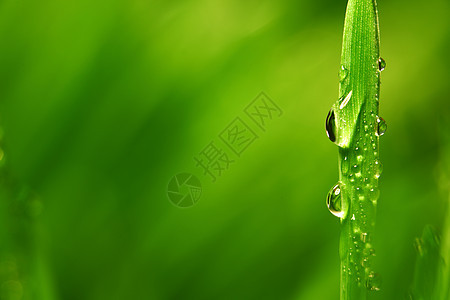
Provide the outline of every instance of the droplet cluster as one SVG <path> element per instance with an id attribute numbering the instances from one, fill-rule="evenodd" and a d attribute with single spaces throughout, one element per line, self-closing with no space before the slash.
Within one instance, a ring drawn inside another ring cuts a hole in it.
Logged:
<path id="1" fill-rule="evenodd" d="M 339 181 L 330 189 L 326 199 L 327 207 L 332 214 L 340 218 L 341 223 L 348 222 L 351 236 L 351 244 L 342 250 L 341 256 L 346 257 L 346 262 L 341 265 L 344 274 L 355 277 L 359 285 L 364 286 L 369 290 L 376 291 L 380 289 L 381 279 L 379 275 L 372 270 L 372 260 L 375 254 L 372 242 L 372 234 L 374 226 L 374 217 L 380 192 L 378 186 L 378 182 L 384 168 L 379 158 L 379 139 L 386 132 L 387 126 L 385 120 L 378 115 L 378 93 L 374 95 L 376 104 L 365 102 L 362 106 L 357 122 L 348 145 L 344 147 L 341 141 L 343 126 L 351 126 L 342 122 L 337 126 L 337 118 L 339 114 L 339 110 L 345 108 L 350 102 L 353 93 L 349 85 L 350 71 L 342 65 L 339 71 L 340 87 L 340 93 L 338 102 L 329 112 L 326 119 L 326 131 L 329 139 L 339 147 L 340 159 L 339 165 L 340 175 Z M 377 69 L 376 77 L 385 69 L 387 63 L 380 57 L 373 66 Z"/>

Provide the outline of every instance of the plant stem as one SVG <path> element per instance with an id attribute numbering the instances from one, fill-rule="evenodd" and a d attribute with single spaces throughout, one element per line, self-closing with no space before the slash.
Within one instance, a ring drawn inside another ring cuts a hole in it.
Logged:
<path id="1" fill-rule="evenodd" d="M 447 201 L 446 205 L 447 207 L 447 213 L 444 222 L 441 235 L 440 254 L 440 262 L 437 274 L 438 279 L 437 284 L 436 295 L 437 295 L 436 299 L 443 300 L 450 299 L 450 121 L 446 120 L 440 124 L 441 132 L 441 139 L 442 143 L 441 148 L 441 153 L 440 164 L 443 181 L 441 185 L 444 196 Z"/>
<path id="2" fill-rule="evenodd" d="M 443 229 L 442 236 L 441 244 L 440 255 L 443 261 L 440 265 L 441 270 L 438 270 L 438 277 L 439 275 L 437 293 L 439 295 L 438 299 L 443 300 L 450 299 L 450 192 L 447 205 L 447 214 Z"/>
<path id="3" fill-rule="evenodd" d="M 375 214 L 377 202 L 379 196 L 378 179 L 382 170 L 379 158 L 379 136 L 383 134 L 385 129 L 385 121 L 378 117 L 379 99 L 379 74 L 384 68 L 384 61 L 379 58 L 379 34 L 377 10 L 375 0 L 349 0 L 345 19 L 341 60 L 339 95 L 339 100 L 332 106 L 327 123 L 327 129 L 330 139 L 339 146 L 339 179 L 341 206 L 342 213 L 341 217 L 340 254 L 341 263 L 340 272 L 341 284 L 340 299 L 366 299 L 367 290 L 379 290 L 379 277 L 371 270 L 371 262 L 374 252 L 371 240 L 375 223 Z"/>

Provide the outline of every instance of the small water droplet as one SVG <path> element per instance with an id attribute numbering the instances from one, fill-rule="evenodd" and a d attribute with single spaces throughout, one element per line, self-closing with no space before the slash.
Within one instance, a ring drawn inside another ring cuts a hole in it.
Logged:
<path id="1" fill-rule="evenodd" d="M 348 74 L 348 71 L 342 64 L 339 72 L 339 77 L 341 82 L 345 80 L 347 78 Z"/>
<path id="2" fill-rule="evenodd" d="M 381 117 L 377 117 L 376 122 L 377 120 L 377 128 L 376 135 L 379 136 L 383 136 L 387 129 L 387 124 L 385 120 Z"/>
<path id="3" fill-rule="evenodd" d="M 342 186 L 343 186 L 342 182 L 338 182 L 337 184 L 332 187 L 327 196 L 326 202 L 329 210 L 332 214 L 340 218 L 344 217 L 344 210 L 342 200 Z"/>
<path id="4" fill-rule="evenodd" d="M 341 166 L 341 168 L 343 175 L 347 175 L 349 170 L 349 160 L 347 156 L 346 155 L 342 161 Z"/>
<path id="5" fill-rule="evenodd" d="M 372 247 L 370 243 L 366 243 L 366 247 L 363 251 L 363 255 L 366 257 L 375 256 L 375 251 Z"/>
<path id="6" fill-rule="evenodd" d="M 333 109 L 330 109 L 326 119 L 326 132 L 328 137 L 332 142 L 336 142 L 336 132 L 335 115 Z"/>
<path id="7" fill-rule="evenodd" d="M 361 265 L 366 268 L 370 267 L 370 260 L 366 257 L 365 256 L 362 260 Z"/>
<path id="8" fill-rule="evenodd" d="M 372 202 L 376 203 L 377 199 L 378 200 L 380 193 L 379 189 L 377 188 L 371 188 L 369 191 L 369 196 Z"/>
<path id="9" fill-rule="evenodd" d="M 362 162 L 363 158 L 363 156 L 362 155 L 358 155 L 357 158 L 358 162 Z"/>
<path id="10" fill-rule="evenodd" d="M 386 66 L 386 63 L 384 59 L 380 57 L 378 60 L 378 69 L 380 72 L 384 70 Z"/>
<path id="11" fill-rule="evenodd" d="M 343 99 L 339 107 L 339 109 L 343 109 L 348 103 L 350 100 L 352 95 L 352 91 L 350 91 L 348 95 Z"/>
<path id="12" fill-rule="evenodd" d="M 381 278 L 378 273 L 370 272 L 367 279 L 366 284 L 367 289 L 373 291 L 379 291 L 380 289 L 381 282 Z"/>
<path id="13" fill-rule="evenodd" d="M 363 243 L 370 242 L 370 235 L 366 232 L 362 232 L 360 236 L 360 238 Z"/>
<path id="14" fill-rule="evenodd" d="M 374 168 L 375 178 L 379 179 L 378 178 L 381 176 L 383 169 L 382 163 L 378 160 L 376 160 L 374 166 Z"/>

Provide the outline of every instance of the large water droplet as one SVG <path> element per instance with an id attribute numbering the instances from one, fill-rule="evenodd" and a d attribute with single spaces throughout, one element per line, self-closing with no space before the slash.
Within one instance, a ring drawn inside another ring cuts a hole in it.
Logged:
<path id="1" fill-rule="evenodd" d="M 342 186 L 343 186 L 342 182 L 338 182 L 335 186 L 332 187 L 327 196 L 326 202 L 329 210 L 332 214 L 340 218 L 344 217 L 344 212 L 342 202 Z"/>
<path id="2" fill-rule="evenodd" d="M 367 289 L 373 291 L 379 291 L 380 289 L 381 282 L 381 278 L 378 273 L 370 272 L 367 279 L 366 284 Z"/>
<path id="3" fill-rule="evenodd" d="M 386 63 L 384 59 L 380 57 L 378 60 L 378 69 L 380 72 L 384 70 L 386 66 Z"/>
<path id="4" fill-rule="evenodd" d="M 336 132 L 335 115 L 333 109 L 330 109 L 326 119 L 326 132 L 329 139 L 333 142 L 337 141 L 336 140 Z"/>
<path id="5" fill-rule="evenodd" d="M 387 129 L 387 125 L 385 120 L 383 118 L 379 117 L 378 116 L 376 120 L 377 122 L 377 129 L 376 134 L 377 136 L 381 136 L 385 133 Z"/>

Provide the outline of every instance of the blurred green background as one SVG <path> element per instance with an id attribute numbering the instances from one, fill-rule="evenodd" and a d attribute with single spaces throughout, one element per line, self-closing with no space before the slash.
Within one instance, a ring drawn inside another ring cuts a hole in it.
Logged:
<path id="1" fill-rule="evenodd" d="M 339 299 L 339 221 L 326 209 L 325 196 L 337 179 L 337 148 L 325 137 L 325 116 L 338 94 L 338 72 L 346 1 L 284 0 L 280 1 L 196 0 L 179 1 L 135 0 L 24 1 L 8 0 L 0 1 L 0 110 L 4 152 L 3 190 L 2 207 L 26 193 L 26 213 L 2 211 L 0 278 L 11 280 L 1 285 L 3 299 Z M 388 122 L 388 130 L 381 140 L 381 158 L 384 166 L 374 242 L 376 251 L 375 268 L 382 278 L 381 292 L 371 293 L 371 299 L 404 299 L 412 282 L 415 257 L 413 242 L 427 223 L 442 228 L 448 201 L 448 165 L 442 164 L 450 148 L 446 146 L 450 119 L 450 2 L 446 0 L 413 1 L 401 0 L 379 1 L 381 54 L 388 64 L 382 75 L 380 115 Z M 193 160 L 236 116 L 245 116 L 243 109 L 263 90 L 284 112 L 272 121 L 265 132 L 255 129 L 259 137 L 214 183 Z M 203 191 L 197 205 L 186 209 L 177 208 L 168 201 L 167 186 L 171 177 L 180 172 L 190 172 L 201 180 Z"/>

